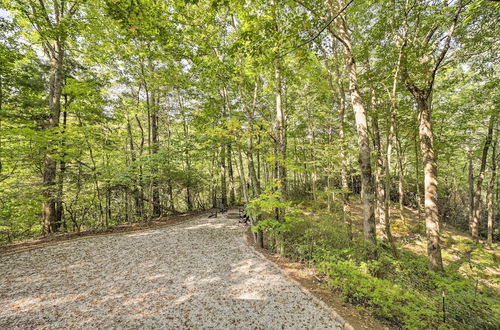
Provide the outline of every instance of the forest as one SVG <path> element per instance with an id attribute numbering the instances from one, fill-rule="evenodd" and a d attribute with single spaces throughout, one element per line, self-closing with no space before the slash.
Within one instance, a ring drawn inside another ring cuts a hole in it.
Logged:
<path id="1" fill-rule="evenodd" d="M 105 230 L 114 226 L 227 207 L 241 207 L 251 219 L 250 230 L 257 246 L 310 266 L 328 278 L 324 284 L 354 306 L 364 309 L 392 328 L 493 329 L 500 327 L 498 178 L 500 84 L 500 2 L 491 0 L 18 0 L 0 0 L 0 245 L 66 233 Z"/>

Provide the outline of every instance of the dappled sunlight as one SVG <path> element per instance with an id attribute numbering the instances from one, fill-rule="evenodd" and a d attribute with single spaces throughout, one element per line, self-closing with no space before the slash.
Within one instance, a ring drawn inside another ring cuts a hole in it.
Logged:
<path id="1" fill-rule="evenodd" d="M 500 281 L 497 280 L 500 275 L 500 254 L 497 242 L 490 247 L 484 244 L 476 245 L 469 234 L 461 232 L 448 225 L 442 225 L 440 229 L 441 245 L 443 262 L 445 266 L 460 262 L 459 271 L 468 277 L 476 278 L 479 273 L 483 279 L 482 282 L 493 288 L 500 289 Z M 418 216 L 418 211 L 404 206 L 404 219 L 400 218 L 400 209 L 396 206 L 391 206 L 391 227 L 393 235 L 397 241 L 403 243 L 402 248 L 420 255 L 427 255 L 427 246 L 425 232 L 425 219 L 423 213 L 420 218 Z M 362 210 L 360 201 L 352 199 L 351 202 L 351 210 L 353 217 L 353 223 L 358 227 L 362 227 Z M 377 230 L 381 229 L 380 223 L 377 223 Z"/>
<path id="2" fill-rule="evenodd" d="M 236 220 L 221 216 L 215 219 L 202 218 L 157 230 L 118 235 L 105 236 L 66 242 L 63 249 L 57 249 L 64 244 L 24 252 L 0 258 L 0 305 L 5 306 L 0 312 L 0 329 L 14 323 L 21 327 L 87 328 L 124 326 L 135 328 L 188 327 L 227 328 L 236 325 L 245 328 L 277 328 L 282 326 L 304 328 L 313 323 L 320 328 L 335 328 L 336 324 L 329 311 L 325 311 L 301 291 L 299 287 L 287 279 L 274 265 L 258 256 L 245 242 L 243 234 L 247 227 L 238 224 Z"/>
<path id="3" fill-rule="evenodd" d="M 155 230 L 151 231 L 139 232 L 130 234 L 126 234 L 127 237 L 142 237 L 147 236 L 160 234 L 160 231 L 158 230 Z"/>
<path id="4" fill-rule="evenodd" d="M 223 224 L 205 223 L 204 224 L 200 224 L 195 226 L 187 227 L 184 229 L 191 230 L 196 230 L 204 227 L 206 228 L 210 228 L 219 229 L 224 227 L 224 224 Z"/>

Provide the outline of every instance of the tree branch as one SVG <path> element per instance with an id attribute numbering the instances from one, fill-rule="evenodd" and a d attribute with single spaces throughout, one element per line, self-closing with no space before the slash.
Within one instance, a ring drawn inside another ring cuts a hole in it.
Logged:
<path id="1" fill-rule="evenodd" d="M 285 56 L 289 54 L 299 48 L 313 41 L 319 37 L 334 21 L 337 17 L 341 15 L 354 0 L 350 0 L 347 4 L 328 21 L 323 28 L 312 37 L 296 46 L 287 52 L 278 56 L 280 58 Z"/>

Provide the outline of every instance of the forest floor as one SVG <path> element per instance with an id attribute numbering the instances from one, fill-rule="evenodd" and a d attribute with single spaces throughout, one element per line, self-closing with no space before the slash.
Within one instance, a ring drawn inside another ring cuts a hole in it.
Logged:
<path id="1" fill-rule="evenodd" d="M 246 227 L 225 216 L 209 219 L 205 215 L 160 228 L 110 235 L 103 235 L 67 241 L 0 256 L 0 328 L 225 328 L 275 329 L 279 328 L 302 329 L 341 329 L 350 327 L 335 311 L 314 297 L 289 277 L 278 267 L 248 245 L 244 237 Z"/>
<path id="2" fill-rule="evenodd" d="M 471 278 L 477 278 L 485 284 L 495 289 L 500 290 L 500 251 L 498 243 L 488 246 L 482 240 L 479 244 L 474 242 L 470 234 L 462 232 L 447 224 L 442 223 L 440 227 L 442 255 L 445 266 L 451 266 L 455 267 L 464 275 Z M 427 250 L 425 228 L 425 219 L 423 213 L 419 219 L 417 210 L 405 206 L 402 218 L 399 207 L 391 207 L 390 217 L 392 233 L 398 243 L 400 243 L 402 248 L 409 250 L 420 255 L 427 255 Z M 362 230 L 362 207 L 361 202 L 357 199 L 351 200 L 351 208 L 353 223 L 358 230 Z M 377 221 L 377 229 L 379 233 L 381 228 Z"/>

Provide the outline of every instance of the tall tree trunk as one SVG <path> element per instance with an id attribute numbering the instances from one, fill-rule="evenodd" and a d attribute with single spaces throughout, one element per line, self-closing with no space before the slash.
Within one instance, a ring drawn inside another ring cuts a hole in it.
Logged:
<path id="1" fill-rule="evenodd" d="M 227 174 L 229 177 L 229 205 L 235 205 L 235 195 L 234 174 L 232 160 L 232 145 L 230 141 L 227 145 Z M 231 121 L 232 112 L 230 104 L 229 99 L 228 91 L 225 85 L 222 90 L 224 106 L 223 114 L 224 120 L 227 114 L 227 120 Z M 227 206 L 227 202 L 223 204 Z"/>
<path id="2" fill-rule="evenodd" d="M 220 151 L 220 170 L 221 192 L 221 204 L 225 207 L 227 207 L 228 203 L 227 202 L 227 192 L 226 171 L 226 146 L 222 144 Z"/>
<path id="3" fill-rule="evenodd" d="M 211 200 L 212 208 L 217 208 L 217 195 L 216 174 L 216 160 L 217 154 L 216 156 L 216 151 L 214 151 L 212 156 L 211 167 L 211 180 L 210 178 L 211 194 L 210 196 Z"/>
<path id="4" fill-rule="evenodd" d="M 400 139 L 399 140 L 399 135 L 397 131 L 397 127 L 395 127 L 395 132 L 396 152 L 398 168 L 398 197 L 399 195 L 398 202 L 399 200 L 400 217 L 401 221 L 405 222 L 404 213 L 404 169 L 403 152 Z"/>
<path id="5" fill-rule="evenodd" d="M 492 148 L 491 165 L 490 164 L 491 174 L 487 194 L 487 213 L 488 213 L 487 217 L 488 221 L 487 226 L 488 229 L 487 234 L 487 243 L 491 246 L 493 242 L 493 234 L 495 211 L 494 195 L 496 180 L 496 151 L 497 141 L 493 142 Z"/>
<path id="6" fill-rule="evenodd" d="M 175 204 L 173 192 L 173 187 L 172 180 L 170 179 L 167 184 L 167 190 L 169 198 L 169 209 L 172 214 L 176 214 L 177 212 L 176 207 L 175 209 Z"/>
<path id="7" fill-rule="evenodd" d="M 452 37 L 458 23 L 459 16 L 463 9 L 462 0 L 458 0 L 451 24 L 439 53 L 437 56 L 429 56 L 429 54 L 423 54 L 416 63 L 422 65 L 421 70 L 421 74 L 426 74 L 425 83 L 425 87 L 418 88 L 416 83 L 411 80 L 409 75 L 406 54 L 404 53 L 408 40 L 406 33 L 404 33 L 401 48 L 403 51 L 402 64 L 402 78 L 407 88 L 416 100 L 419 116 L 419 131 L 421 151 L 423 157 L 424 173 L 424 203 L 426 219 L 427 246 L 427 250 L 429 262 L 429 269 L 435 271 L 443 271 L 443 265 L 440 244 L 439 221 L 439 217 L 437 201 L 437 166 L 433 143 L 433 134 L 431 121 L 432 107 L 432 93 L 436 75 L 450 47 Z M 405 14 L 403 24 L 404 32 L 408 31 L 409 24 L 407 18 L 409 17 Z M 429 62 L 431 58 L 435 59 L 433 65 Z M 431 29 L 431 35 L 434 33 Z"/>
<path id="8" fill-rule="evenodd" d="M 108 181 L 106 184 L 106 191 L 105 198 L 106 202 L 105 213 L 105 227 L 108 228 L 111 221 L 112 212 L 111 209 L 111 189 Z"/>
<path id="9" fill-rule="evenodd" d="M 136 210 L 137 214 L 142 220 L 144 216 L 144 191 L 143 182 L 142 177 L 143 179 L 143 173 L 142 162 L 139 162 L 138 171 L 139 169 L 138 178 L 138 192 L 137 190 L 138 198 L 138 204 Z M 145 141 L 145 137 L 144 130 L 138 115 L 136 113 L 135 117 L 139 127 L 141 134 L 141 142 L 139 148 L 139 158 L 141 158 L 143 154 Z"/>
<path id="10" fill-rule="evenodd" d="M 471 233 L 473 240 L 477 242 L 479 239 L 478 230 L 481 214 L 481 205 L 482 181 L 483 183 L 486 168 L 488 151 L 492 141 L 493 129 L 495 118 L 493 115 L 490 118 L 487 135 L 485 141 L 483 149 L 482 154 L 480 169 L 477 179 L 476 185 L 476 189 L 474 195 L 474 200 L 473 217 L 471 225 Z"/>
<path id="11" fill-rule="evenodd" d="M 395 245 L 390 226 L 389 209 L 389 204 L 386 203 L 386 193 L 387 195 L 385 180 L 389 179 L 383 175 L 388 174 L 386 170 L 387 164 L 384 164 L 384 158 L 381 145 L 380 138 L 379 124 L 377 103 L 375 99 L 374 91 L 372 91 L 372 108 L 373 112 L 372 117 L 372 126 L 373 130 L 374 146 L 376 153 L 376 162 L 377 166 L 375 174 L 377 201 L 377 212 L 382 230 L 383 237 L 390 245 L 393 253 L 395 257 L 398 257 L 398 253 Z"/>
<path id="12" fill-rule="evenodd" d="M 469 224 L 472 224 L 474 215 L 474 174 L 473 163 L 472 154 L 469 148 L 467 146 L 466 150 L 467 152 L 468 164 L 468 182 L 469 204 Z"/>
<path id="13" fill-rule="evenodd" d="M 247 154 L 249 175 L 252 187 L 253 197 L 257 197 L 261 194 L 260 181 L 260 174 L 257 174 L 255 169 L 254 156 L 253 140 L 254 130 L 254 112 L 256 107 L 258 90 L 258 85 L 257 80 L 255 83 L 253 96 L 252 107 L 247 110 L 248 116 L 248 131 L 247 150 Z M 260 167 L 260 162 L 258 162 L 258 167 Z"/>
<path id="14" fill-rule="evenodd" d="M 193 209 L 193 200 L 191 188 L 191 164 L 189 144 L 189 125 L 185 111 L 180 93 L 177 93 L 180 111 L 182 116 L 184 137 L 185 141 L 184 152 L 185 170 L 187 174 L 187 178 L 186 191 L 186 203 L 188 211 L 191 212 Z"/>
<path id="15" fill-rule="evenodd" d="M 248 194 L 244 168 L 243 159 L 241 151 L 241 150 L 238 146 L 238 152 L 239 166 L 238 166 L 241 185 L 243 196 L 245 203 L 249 203 L 249 198 Z"/>
<path id="16" fill-rule="evenodd" d="M 286 129 L 285 118 L 282 105 L 281 64 L 279 57 L 275 61 L 275 94 L 276 108 L 275 125 L 276 135 L 275 140 L 276 160 L 276 176 L 278 183 L 278 190 L 280 194 L 280 199 L 283 203 L 286 199 L 287 192 L 286 171 Z M 283 221 L 284 213 L 283 215 L 284 209 L 277 209 L 278 221 Z"/>
<path id="17" fill-rule="evenodd" d="M 278 189 L 280 193 L 281 201 L 285 201 L 287 189 L 286 188 L 286 132 L 285 115 L 283 111 L 281 89 L 281 63 L 279 58 L 275 60 L 274 76 L 275 80 L 276 113 L 276 143 L 277 163 L 276 165 L 277 169 Z M 283 220 L 283 214 L 280 214 L 278 219 Z"/>
<path id="18" fill-rule="evenodd" d="M 66 166 L 65 157 L 66 155 L 64 151 L 65 149 L 65 137 L 67 121 L 67 112 L 63 110 L 63 124 L 62 133 L 61 148 L 62 152 L 59 169 L 58 186 L 58 195 L 56 209 L 56 223 L 58 230 L 62 223 L 65 230 L 67 230 L 66 222 L 63 223 L 64 213 L 63 215 L 64 210 L 63 206 L 64 188 L 64 178 L 66 170 Z"/>
<path id="19" fill-rule="evenodd" d="M 55 185 L 56 175 L 56 161 L 53 156 L 56 151 L 54 148 L 54 144 L 49 142 L 44 158 L 43 171 L 43 187 L 44 185 L 43 195 L 44 199 L 42 208 L 43 212 L 43 221 L 42 230 L 44 234 L 51 233 L 57 231 L 57 213 L 56 209 L 57 197 L 57 190 Z M 45 129 L 49 130 L 53 130 L 59 126 L 59 120 L 61 108 L 61 98 L 63 82 L 62 76 L 64 57 L 64 49 L 61 42 L 58 41 L 53 44 L 53 50 L 50 54 L 49 93 L 49 119 Z"/>
<path id="20" fill-rule="evenodd" d="M 341 164 L 340 177 L 341 181 L 342 211 L 343 222 L 347 225 L 349 239 L 352 240 L 353 236 L 351 214 L 349 202 L 349 193 L 348 174 L 349 162 L 346 144 L 345 129 L 345 118 L 346 102 L 344 84 L 342 81 L 341 73 L 339 65 L 335 64 L 336 87 L 333 79 L 334 73 L 330 68 L 327 58 L 325 57 L 325 65 L 327 69 L 330 87 L 333 98 L 337 103 L 339 123 L 339 133 L 340 146 L 339 144 L 341 159 Z M 331 48 L 335 49 L 334 44 Z"/>
<path id="21" fill-rule="evenodd" d="M 398 84 L 399 77 L 404 54 L 404 50 L 405 44 L 398 41 L 397 45 L 399 49 L 399 53 L 394 71 L 392 84 L 390 92 L 388 91 L 391 104 L 390 123 L 389 132 L 387 138 L 386 152 L 385 163 L 386 161 L 385 171 L 386 197 L 385 202 L 387 210 L 387 218 L 390 219 L 390 210 L 391 178 L 391 173 L 390 169 L 391 165 L 391 157 L 393 140 L 395 140 L 396 151 L 398 166 L 398 187 L 400 211 L 400 218 L 404 223 L 404 212 L 403 205 L 404 199 L 404 176 L 401 144 L 399 136 L 399 127 L 397 117 L 399 106 L 397 98 Z M 406 40 L 407 36 L 407 29 L 403 28 L 403 39 Z"/>
<path id="22" fill-rule="evenodd" d="M 127 130 L 128 140 L 131 157 L 132 164 L 135 164 L 136 160 L 135 147 L 133 140 L 133 138 L 131 124 L 130 120 L 127 113 Z M 134 191 L 134 195 L 135 205 L 136 215 L 140 216 L 141 214 L 142 197 L 139 190 L 139 182 L 136 181 L 135 184 Z"/>
<path id="23" fill-rule="evenodd" d="M 236 201 L 235 194 L 235 187 L 234 174 L 232 160 L 232 145 L 230 142 L 227 147 L 227 163 L 228 167 L 229 183 L 229 205 L 232 206 L 235 204 L 235 199 Z"/>
<path id="24" fill-rule="evenodd" d="M 147 105 L 149 117 L 149 123 L 151 131 L 150 138 L 150 151 L 153 156 L 157 154 L 159 149 L 158 120 L 158 104 L 155 93 L 149 92 L 148 87 L 145 82 L 145 88 L 147 101 Z M 159 189 L 158 178 L 158 168 L 157 163 L 154 159 L 153 164 L 153 169 L 152 167 L 153 176 L 151 184 L 152 192 L 153 216 L 158 217 L 161 215 L 161 206 Z"/>
<path id="25" fill-rule="evenodd" d="M 371 150 L 369 141 L 368 128 L 365 110 L 359 91 L 357 79 L 357 69 L 346 21 L 344 13 L 335 18 L 338 34 L 333 35 L 342 43 L 349 81 L 349 88 L 353 110 L 354 112 L 358 139 L 359 157 L 359 162 L 361 169 L 361 195 L 363 203 L 363 228 L 365 240 L 376 243 L 376 232 L 374 208 L 374 184 L 372 176 L 371 159 Z M 331 15 L 336 16 L 336 7 L 332 0 L 327 0 L 327 4 Z M 344 6 L 342 0 L 339 0 L 339 5 Z"/>
<path id="26" fill-rule="evenodd" d="M 421 220 L 422 204 L 421 200 L 420 191 L 420 182 L 421 184 L 420 175 L 419 153 L 418 146 L 418 136 L 417 138 L 418 133 L 416 133 L 415 136 L 414 153 L 415 151 L 415 166 L 416 188 L 416 199 L 418 215 L 418 224 L 420 228 Z"/>
<path id="27" fill-rule="evenodd" d="M 427 247 L 427 251 L 429 259 L 429 268 L 432 270 L 442 271 L 443 267 L 441 252 L 440 241 L 439 215 L 437 201 L 437 166 L 433 143 L 433 135 L 431 119 L 431 92 L 429 91 L 424 93 L 424 96 L 418 99 L 420 145 L 423 159 L 424 173 L 424 205 L 426 220 Z"/>

